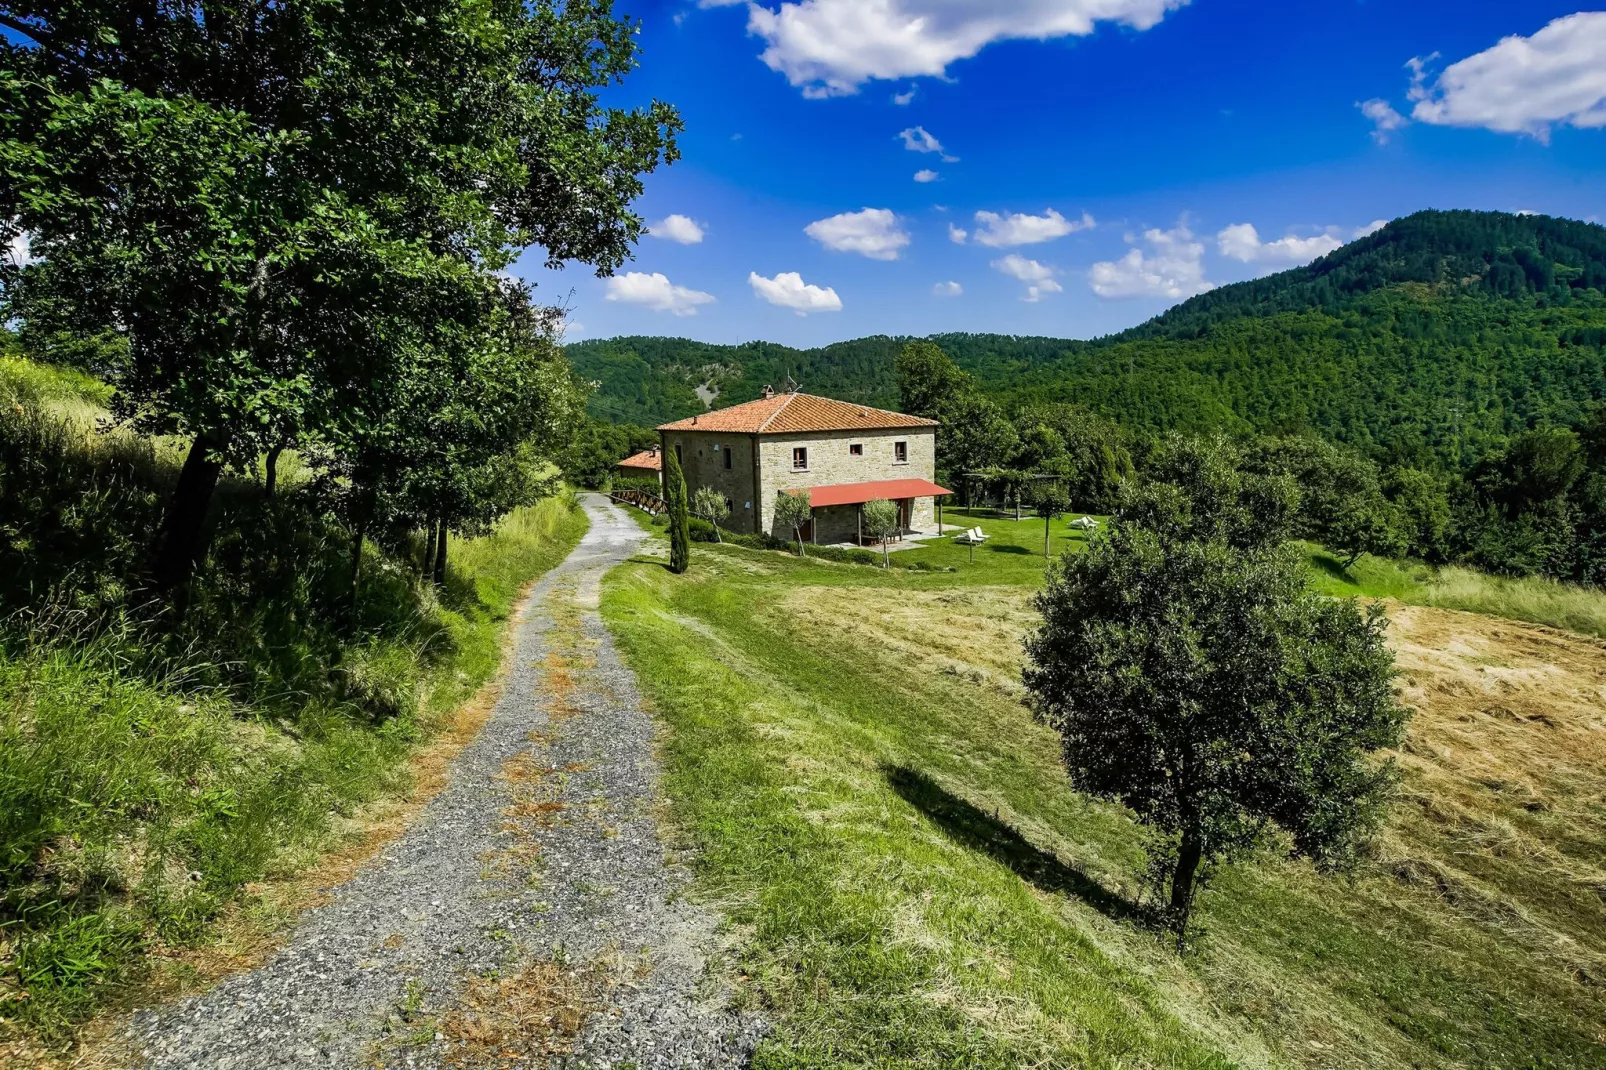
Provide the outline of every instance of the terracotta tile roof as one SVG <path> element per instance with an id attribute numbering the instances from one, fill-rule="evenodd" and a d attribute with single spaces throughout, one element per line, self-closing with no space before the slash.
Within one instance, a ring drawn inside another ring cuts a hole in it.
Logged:
<path id="1" fill-rule="evenodd" d="M 662 470 L 662 458 L 658 449 L 654 448 L 637 453 L 618 462 L 615 467 L 626 468 L 634 468 L 658 472 Z"/>
<path id="2" fill-rule="evenodd" d="M 936 427 L 936 421 L 807 394 L 780 394 L 662 425 L 657 430 L 705 431 L 712 432 L 774 434 L 930 427 Z"/>
<path id="3" fill-rule="evenodd" d="M 808 490 L 811 506 L 816 508 L 852 504 L 860 504 L 879 499 L 895 500 L 950 495 L 951 491 L 927 480 L 912 478 L 815 487 Z"/>

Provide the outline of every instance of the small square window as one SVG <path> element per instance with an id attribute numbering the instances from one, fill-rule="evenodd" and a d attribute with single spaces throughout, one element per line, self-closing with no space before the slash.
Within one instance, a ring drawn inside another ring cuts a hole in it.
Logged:
<path id="1" fill-rule="evenodd" d="M 805 447 L 794 447 L 792 452 L 793 456 L 792 461 L 792 468 L 796 471 L 805 471 L 809 468 L 808 461 L 808 449 Z"/>
<path id="2" fill-rule="evenodd" d="M 908 464 L 908 443 L 905 441 L 899 441 L 894 443 L 894 455 L 895 463 L 900 464 Z"/>
<path id="3" fill-rule="evenodd" d="M 864 445 L 860 443 L 849 444 L 849 450 L 850 456 L 857 457 L 862 457 L 864 454 Z"/>

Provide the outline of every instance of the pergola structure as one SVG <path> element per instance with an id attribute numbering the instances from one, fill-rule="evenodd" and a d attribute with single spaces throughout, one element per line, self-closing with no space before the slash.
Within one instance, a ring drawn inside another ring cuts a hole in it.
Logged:
<path id="1" fill-rule="evenodd" d="M 1020 488 L 1026 483 L 1064 483 L 1068 477 L 1058 473 L 1033 472 L 997 469 L 966 472 L 961 475 L 965 492 L 966 503 L 972 502 L 974 497 L 972 490 L 978 484 L 1005 482 L 1011 484 L 1015 491 L 1016 520 L 1020 520 Z"/>

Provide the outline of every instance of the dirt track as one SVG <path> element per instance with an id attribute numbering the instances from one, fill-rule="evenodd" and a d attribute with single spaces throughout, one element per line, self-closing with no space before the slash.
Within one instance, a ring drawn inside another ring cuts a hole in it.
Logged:
<path id="1" fill-rule="evenodd" d="M 718 949 L 718 919 L 679 896 L 688 875 L 667 860 L 658 834 L 655 729 L 597 611 L 602 575 L 635 552 L 644 534 L 620 509 L 598 495 L 586 496 L 591 529 L 570 557 L 538 583 L 520 623 L 501 698 L 485 727 L 457 759 L 450 783 L 396 842 L 300 921 L 284 947 L 260 968 L 237 974 L 198 996 L 136 1015 L 126 1038 L 131 1061 L 155 1068 L 450 1067 L 544 1066 L 728 1067 L 744 1064 L 758 1034 L 755 1020 L 728 1012 L 705 963 Z"/>

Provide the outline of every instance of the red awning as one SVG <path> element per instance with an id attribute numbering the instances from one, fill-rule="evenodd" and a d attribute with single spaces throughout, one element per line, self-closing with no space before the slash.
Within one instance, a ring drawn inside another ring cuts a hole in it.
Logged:
<path id="1" fill-rule="evenodd" d="M 929 481 L 921 479 L 901 479 L 882 481 L 814 487 L 810 489 L 810 505 L 815 508 L 860 504 L 879 499 L 896 500 L 950 495 L 951 491 Z"/>

